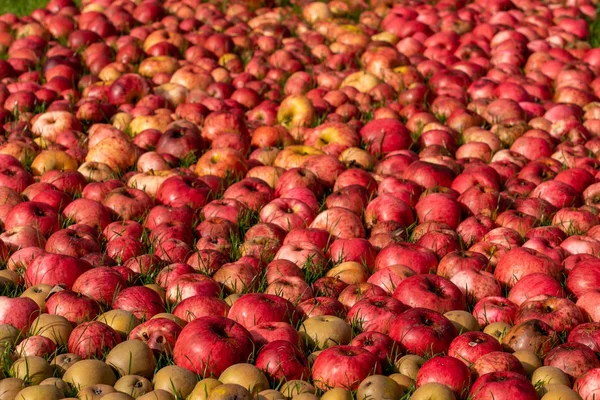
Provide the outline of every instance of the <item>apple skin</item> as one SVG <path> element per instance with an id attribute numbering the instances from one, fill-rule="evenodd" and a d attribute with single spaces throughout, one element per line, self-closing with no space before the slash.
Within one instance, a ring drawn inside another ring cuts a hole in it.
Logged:
<path id="1" fill-rule="evenodd" d="M 25 272 L 25 285 L 29 287 L 40 284 L 49 284 L 53 286 L 61 284 L 67 289 L 71 289 L 77 278 L 85 272 L 91 269 L 91 265 L 85 261 L 69 256 L 56 254 L 46 253 L 35 258 Z"/>
<path id="2" fill-rule="evenodd" d="M 524 277 L 515 284 L 509 293 L 507 299 L 519 306 L 530 298 L 540 295 L 546 295 L 556 297 L 565 297 L 565 293 L 560 283 L 548 275 L 540 273 L 534 273 Z"/>
<path id="3" fill-rule="evenodd" d="M 534 273 L 545 273 L 555 279 L 560 280 L 562 272 L 562 266 L 550 258 L 532 249 L 524 248 L 515 248 L 508 251 L 499 261 L 493 274 L 499 282 L 509 287 L 514 286 L 518 280 L 527 275 Z"/>
<path id="4" fill-rule="evenodd" d="M 96 201 L 101 202 L 108 193 L 114 189 L 125 186 L 122 181 L 115 179 L 111 179 L 106 181 L 98 182 L 92 182 L 87 184 L 83 189 L 82 194 L 82 198 Z"/>
<path id="5" fill-rule="evenodd" d="M 46 243 L 45 250 L 52 253 L 68 255 L 74 257 L 81 257 L 89 253 L 97 253 L 101 251 L 101 246 L 97 239 L 89 232 L 78 231 L 71 226 L 70 228 L 60 230 L 51 235 Z"/>
<path id="6" fill-rule="evenodd" d="M 368 204 L 365 210 L 365 219 L 367 228 L 372 228 L 377 223 L 381 221 L 394 221 L 398 223 L 403 227 L 407 227 L 414 223 L 415 219 L 410 205 L 396 197 L 392 195 L 388 195 L 384 194 L 377 197 Z"/>
<path id="7" fill-rule="evenodd" d="M 485 354 L 496 351 L 502 351 L 502 347 L 496 338 L 485 333 L 473 331 L 474 332 L 466 332 L 458 336 L 452 341 L 448 350 L 448 355 L 462 361 L 465 365 L 469 367 Z"/>
<path id="8" fill-rule="evenodd" d="M 216 297 L 213 297 L 201 295 L 196 295 L 186 299 L 177 304 L 173 311 L 174 315 L 185 321 L 191 321 L 197 318 L 208 316 L 227 316 L 230 309 L 229 305 L 223 300 Z"/>
<path id="9" fill-rule="evenodd" d="M 112 328 L 104 323 L 95 321 L 80 323 L 74 328 L 69 337 L 67 345 L 69 352 L 76 354 L 83 359 L 92 358 L 102 358 L 106 350 L 109 350 L 121 342 L 121 338 L 117 332 Z"/>
<path id="10" fill-rule="evenodd" d="M 259 349 L 271 342 L 276 341 L 286 341 L 295 345 L 299 344 L 299 334 L 291 324 L 284 322 L 267 322 L 265 323 L 261 323 L 249 328 L 249 332 L 251 333 L 255 347 Z"/>
<path id="11" fill-rule="evenodd" d="M 600 382 L 600 368 L 595 368 L 590 370 L 585 374 L 575 381 L 573 388 L 581 397 L 584 400 L 592 400 L 597 397 L 600 393 L 600 387 L 597 382 Z"/>
<path id="12" fill-rule="evenodd" d="M 450 279 L 459 272 L 468 269 L 480 270 L 487 271 L 489 267 L 487 258 L 482 254 L 476 252 L 464 251 L 453 251 L 444 256 L 440 261 L 437 268 L 437 274 L 447 279 Z"/>
<path id="13" fill-rule="evenodd" d="M 410 307 L 416 307 L 425 308 L 442 313 L 454 310 L 462 310 L 466 309 L 466 298 L 459 288 L 451 282 L 439 276 L 438 275 L 416 275 L 406 278 L 401 282 L 393 293 L 393 297 Z"/>
<path id="14" fill-rule="evenodd" d="M 210 316 L 197 318 L 186 325 L 180 334 L 174 349 L 174 360 L 176 365 L 183 367 L 201 376 L 220 376 L 225 369 L 234 364 L 247 362 L 253 350 L 253 345 L 250 333 L 241 325 L 230 319 L 223 317 Z"/>
<path id="15" fill-rule="evenodd" d="M 427 189 L 431 189 L 437 186 L 442 187 L 450 188 L 455 178 L 454 172 L 449 168 L 445 166 L 419 160 L 414 162 L 407 167 L 402 177 L 405 179 L 412 181 Z"/>
<path id="16" fill-rule="evenodd" d="M 497 322 L 504 322 L 508 324 L 513 324 L 519 307 L 511 301 L 502 297 L 486 297 L 477 302 L 472 313 L 477 320 L 480 326 L 484 327 L 489 324 Z"/>
<path id="17" fill-rule="evenodd" d="M 256 367 L 263 371 L 269 380 L 274 383 L 283 381 L 308 379 L 310 375 L 308 361 L 304 355 L 299 349 L 296 344 L 281 340 L 275 340 L 265 345 L 258 353 L 255 363 Z"/>
<path id="18" fill-rule="evenodd" d="M 16 251 L 10 255 L 7 260 L 7 268 L 14 271 L 22 270 L 26 270 L 33 260 L 38 256 L 45 253 L 45 250 L 38 247 L 35 247 L 24 247 Z M 7 246 L 8 250 L 12 250 Z"/>
<path id="19" fill-rule="evenodd" d="M 544 365 L 557 367 L 573 380 L 577 379 L 583 375 L 589 370 L 600 367 L 600 362 L 594 352 L 586 345 L 574 342 L 569 342 L 560 345 L 551 350 L 544 358 Z"/>
<path id="20" fill-rule="evenodd" d="M 579 325 L 571 331 L 566 342 L 571 343 L 579 343 L 585 345 L 597 353 L 600 348 L 600 324 L 596 322 L 590 322 Z"/>
<path id="21" fill-rule="evenodd" d="M 401 349 L 417 355 L 432 354 L 446 352 L 457 333 L 455 327 L 446 317 L 441 314 L 431 310 L 420 308 L 412 308 L 399 315 L 392 323 L 389 330 L 389 336 L 400 344 Z"/>
<path id="22" fill-rule="evenodd" d="M 487 374 L 480 377 L 473 383 L 469 396 L 475 400 L 533 400 L 537 399 L 537 394 L 535 389 L 529 380 L 523 375 L 516 372 L 506 371 L 500 371 Z"/>
<path id="23" fill-rule="evenodd" d="M 379 252 L 375 260 L 375 271 L 388 266 L 398 264 L 406 265 L 418 274 L 426 274 L 435 272 L 438 264 L 437 256 L 430 250 L 418 245 L 409 243 L 395 243 L 386 247 Z"/>
<path id="24" fill-rule="evenodd" d="M 553 297 L 545 295 L 538 295 L 522 303 L 515 317 L 515 323 L 520 323 L 532 319 L 540 320 L 545 322 L 558 332 L 569 332 L 578 325 L 586 321 L 580 309 L 569 299 Z"/>
<path id="25" fill-rule="evenodd" d="M 242 296 L 235 302 L 229 312 L 228 317 L 248 329 L 257 324 L 268 322 L 292 322 L 296 320 L 295 309 L 293 305 L 287 300 L 275 295 L 251 293 Z"/>
<path id="26" fill-rule="evenodd" d="M 189 272 L 181 275 L 175 278 L 166 286 L 165 293 L 165 299 L 171 303 L 177 303 L 191 297 L 198 295 L 217 297 L 219 296 L 221 290 L 218 284 L 209 277 L 193 272 Z"/>
<path id="27" fill-rule="evenodd" d="M 341 239 L 364 238 L 366 235 L 365 229 L 359 217 L 351 211 L 347 209 L 339 207 L 335 207 L 330 209 L 325 210 L 316 216 L 316 217 L 310 225 L 309 228 L 316 228 L 326 230 L 333 237 L 337 239 Z"/>
<path id="28" fill-rule="evenodd" d="M 110 103 L 116 106 L 120 106 L 127 103 L 134 104 L 149 93 L 150 88 L 146 79 L 136 74 L 124 74 L 114 81 L 110 87 L 108 93 L 108 99 Z"/>
<path id="29" fill-rule="evenodd" d="M 304 301 L 297 305 L 297 310 L 300 317 L 305 318 L 309 318 L 318 316 L 329 315 L 337 316 L 341 318 L 345 316 L 346 311 L 342 303 L 335 298 L 319 296 Z"/>
<path id="30" fill-rule="evenodd" d="M 368 204 L 369 196 L 367 189 L 359 185 L 349 185 L 327 196 L 325 203 L 327 208 L 340 207 L 346 208 L 358 215 L 362 215 L 363 211 Z"/>
<path id="31" fill-rule="evenodd" d="M 415 206 L 415 210 L 419 221 L 422 222 L 433 221 L 442 222 L 448 224 L 452 229 L 456 229 L 459 225 L 462 218 L 460 205 L 456 199 L 449 195 L 442 193 L 432 193 L 419 199 Z"/>
<path id="32" fill-rule="evenodd" d="M 63 216 L 74 221 L 75 223 L 88 225 L 102 230 L 109 224 L 112 222 L 112 218 L 110 210 L 97 201 L 81 198 L 82 199 L 77 199 L 70 203 L 63 211 Z"/>
<path id="33" fill-rule="evenodd" d="M 359 347 L 344 345 L 340 345 L 323 350 L 316 358 L 312 367 L 312 377 L 315 387 L 324 390 L 337 387 L 351 390 L 355 390 L 359 387 L 360 382 L 370 375 L 381 373 L 381 368 L 376 357 L 367 350 Z"/>
<path id="34" fill-rule="evenodd" d="M 116 295 L 112 304 L 112 309 L 120 309 L 128 311 L 132 313 L 139 319 L 147 319 L 157 314 L 164 312 L 164 304 L 160 295 L 150 288 L 142 286 L 133 286 L 122 290 Z"/>
<path id="35" fill-rule="evenodd" d="M 46 300 L 46 309 L 49 314 L 58 315 L 65 317 L 70 322 L 74 325 L 77 325 L 92 320 L 100 313 L 100 309 L 97 303 L 92 299 L 68 290 L 64 290 L 49 296 Z"/>
<path id="36" fill-rule="evenodd" d="M 110 267 L 96 267 L 81 274 L 75 281 L 72 287 L 73 291 L 87 296 L 95 300 L 96 302 L 110 306 L 117 293 L 121 290 L 127 287 L 127 283 L 120 273 Z"/>
<path id="37" fill-rule="evenodd" d="M 262 179 L 256 178 L 244 178 L 244 179 L 231 185 L 225 191 L 223 195 L 223 199 L 236 199 L 252 210 L 258 211 L 273 199 L 273 191 Z"/>
<path id="38" fill-rule="evenodd" d="M 115 189 L 108 193 L 104 198 L 102 202 L 103 206 L 111 210 L 114 215 L 124 220 L 130 220 L 142 217 L 146 212 L 152 208 L 153 204 L 153 199 L 142 190 L 133 188 L 124 188 Z"/>
<path id="39" fill-rule="evenodd" d="M 367 331 L 361 333 L 354 337 L 350 344 L 351 346 L 355 346 L 363 348 L 369 351 L 376 356 L 382 368 L 386 368 L 393 363 L 399 352 L 396 342 L 387 335 L 379 332 Z"/>
<path id="40" fill-rule="evenodd" d="M 578 261 L 569 272 L 566 282 L 567 290 L 572 294 L 578 298 L 586 294 L 588 291 L 595 290 L 600 282 L 600 263 L 597 259 L 594 258 Z"/>
<path id="41" fill-rule="evenodd" d="M 28 357 L 33 356 L 44 357 L 48 357 L 56 352 L 57 345 L 50 339 L 44 336 L 37 335 L 33 335 L 20 342 L 19 344 L 15 346 L 14 351 L 19 357 Z"/>
<path id="42" fill-rule="evenodd" d="M 450 356 L 435 356 L 424 363 L 421 367 L 416 377 L 416 386 L 417 388 L 425 384 L 433 382 L 443 384 L 449 388 L 459 397 L 465 397 L 468 393 L 471 382 L 471 372 L 464 362 Z"/>
<path id="43" fill-rule="evenodd" d="M 37 303 L 33 300 L 27 297 L 10 298 L 5 296 L 0 296 L 0 324 L 8 324 L 24 333 L 28 330 L 32 323 L 38 316 L 41 310 Z"/>
<path id="44" fill-rule="evenodd" d="M 386 334 L 392 321 L 398 315 L 405 311 L 407 308 L 403 303 L 391 297 L 385 296 L 372 296 L 374 297 L 363 298 L 356 302 L 348 311 L 347 317 L 349 321 L 355 321 L 363 331 L 378 332 Z"/>
<path id="45" fill-rule="evenodd" d="M 181 332 L 183 328 L 175 322 L 166 318 L 153 318 L 135 327 L 129 334 L 129 340 L 140 340 L 144 342 L 157 354 L 162 353 L 171 354 L 175 345 L 178 336 Z"/>
<path id="46" fill-rule="evenodd" d="M 41 234 L 46 237 L 59 230 L 59 221 L 57 211 L 49 205 L 44 203 L 30 201 L 16 204 L 7 215 L 4 226 L 5 226 L 6 231 L 19 226 L 32 226 L 38 229 Z"/>
<path id="47" fill-rule="evenodd" d="M 412 139 L 409 131 L 399 120 L 383 118 L 371 121 L 361 128 L 360 133 L 361 139 L 367 144 L 369 153 L 380 155 L 384 155 L 394 151 L 408 149 L 412 143 Z"/>
<path id="48" fill-rule="evenodd" d="M 328 247 L 331 241 L 333 241 L 330 235 L 327 231 L 323 229 L 311 228 L 303 228 L 299 229 L 295 229 L 290 231 L 285 237 L 282 244 L 285 245 L 291 245 L 305 243 L 314 243 L 318 248 L 323 249 Z"/>

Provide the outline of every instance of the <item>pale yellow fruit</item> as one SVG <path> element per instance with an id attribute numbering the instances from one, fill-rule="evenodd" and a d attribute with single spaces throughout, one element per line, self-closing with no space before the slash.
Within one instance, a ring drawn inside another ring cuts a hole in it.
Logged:
<path id="1" fill-rule="evenodd" d="M 309 393 L 314 394 L 316 390 L 311 384 L 305 381 L 299 380 L 291 380 L 286 382 L 281 386 L 280 391 L 283 395 L 289 398 L 295 397 L 296 395 L 304 393 Z"/>
<path id="2" fill-rule="evenodd" d="M 501 342 L 507 332 L 511 329 L 511 325 L 503 322 L 496 322 L 486 326 L 483 330 L 483 332 L 488 334 L 496 338 Z"/>
<path id="3" fill-rule="evenodd" d="M 455 327 L 458 333 L 461 333 L 480 330 L 479 324 L 475 318 L 472 314 L 466 311 L 458 310 L 454 310 L 448 312 L 443 315 L 450 320 Z"/>
<path id="4" fill-rule="evenodd" d="M 153 351 L 146 343 L 139 340 L 127 340 L 113 347 L 106 358 L 106 363 L 114 368 L 118 372 L 120 376 L 131 375 L 139 375 L 148 378 L 152 377 L 156 363 Z"/>
<path id="5" fill-rule="evenodd" d="M 357 399 L 385 400 L 390 399 L 399 399 L 403 394 L 402 388 L 391 378 L 381 375 L 373 375 L 363 380 L 360 384 L 357 391 Z"/>
<path id="6" fill-rule="evenodd" d="M 114 385 L 114 387 L 117 391 L 125 393 L 130 395 L 135 398 L 139 397 L 153 390 L 153 385 L 148 379 L 138 375 L 125 375 L 118 380 Z"/>
<path id="7" fill-rule="evenodd" d="M 213 389 L 222 384 L 221 382 L 216 379 L 212 378 L 206 378 L 199 381 L 195 386 L 193 390 L 188 397 L 187 400 L 207 400 L 209 396 Z"/>
<path id="8" fill-rule="evenodd" d="M 425 360 L 423 357 L 416 355 L 405 355 L 396 361 L 395 365 L 396 369 L 399 373 L 408 377 L 414 380 L 415 379 L 420 368 L 425 362 Z"/>
<path id="9" fill-rule="evenodd" d="M 219 381 L 225 384 L 237 384 L 247 389 L 252 393 L 257 393 L 267 389 L 269 389 L 269 383 L 264 373 L 254 365 L 246 363 L 242 363 L 238 364 L 234 364 L 223 371 L 219 377 Z"/>
<path id="10" fill-rule="evenodd" d="M 195 374 L 184 368 L 174 365 L 167 366 L 159 370 L 154 376 L 153 381 L 155 389 L 161 389 L 167 391 L 180 398 L 186 398 L 194 389 L 198 380 Z"/>
<path id="11" fill-rule="evenodd" d="M 59 400 L 64 398 L 64 393 L 60 389 L 55 386 L 47 385 L 39 385 L 35 386 L 30 386 L 23 389 L 15 395 L 15 400 Z"/>
<path id="12" fill-rule="evenodd" d="M 321 400 L 352 400 L 352 396 L 351 392 L 346 389 L 340 388 L 334 388 L 327 391 L 321 396 Z"/>
<path id="13" fill-rule="evenodd" d="M 431 399 L 440 400 L 456 400 L 456 398 L 452 391 L 447 387 L 441 384 L 437 383 L 428 383 L 419 387 L 411 396 L 411 400 L 433 400 Z"/>
<path id="14" fill-rule="evenodd" d="M 570 386 L 570 381 L 568 376 L 560 369 L 556 367 L 550 366 L 542 366 L 534 371 L 531 378 L 531 382 L 535 385 L 539 385 L 558 384 L 566 386 Z"/>
<path id="15" fill-rule="evenodd" d="M 536 370 L 542 366 L 541 362 L 537 355 L 531 351 L 525 350 L 521 350 L 513 353 L 514 356 L 520 361 L 524 368 L 527 376 L 531 376 Z"/>
<path id="16" fill-rule="evenodd" d="M 106 324 L 112 328 L 123 337 L 127 337 L 132 330 L 142 322 L 130 312 L 125 310 L 111 310 L 97 317 L 97 320 L 101 322 Z"/>
<path id="17" fill-rule="evenodd" d="M 98 384 L 103 384 L 112 386 L 116 383 L 117 379 L 111 367 L 102 361 L 91 359 L 85 359 L 77 362 L 67 369 L 67 370 L 63 376 L 63 380 L 74 387 L 77 388 Z"/>
<path id="18" fill-rule="evenodd" d="M 351 340 L 352 332 L 351 326 L 347 322 L 340 318 L 335 316 L 327 316 L 322 316 L 311 317 L 304 321 L 299 331 L 305 333 L 310 341 L 309 345 L 314 345 L 319 349 L 325 349 L 332 346 L 348 344 Z"/>
<path id="19" fill-rule="evenodd" d="M 53 369 L 50 365 L 44 358 L 36 356 L 28 356 L 17 359 L 10 368 L 10 373 L 11 377 L 22 379 L 31 385 L 38 385 L 46 379 L 52 377 L 53 373 Z"/>

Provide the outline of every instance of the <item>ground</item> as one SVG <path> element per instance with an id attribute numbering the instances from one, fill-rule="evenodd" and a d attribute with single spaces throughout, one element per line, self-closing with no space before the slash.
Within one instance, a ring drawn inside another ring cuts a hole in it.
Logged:
<path id="1" fill-rule="evenodd" d="M 20 16 L 27 15 L 31 13 L 31 11 L 37 8 L 44 7 L 48 0 L 0 0 L 0 15 L 6 13 L 13 13 Z"/>

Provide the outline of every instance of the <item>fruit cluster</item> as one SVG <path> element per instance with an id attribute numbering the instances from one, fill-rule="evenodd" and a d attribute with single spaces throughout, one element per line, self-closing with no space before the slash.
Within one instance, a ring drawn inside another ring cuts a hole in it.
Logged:
<path id="1" fill-rule="evenodd" d="M 330 0 L 84 0 L 79 8 L 70 0 L 53 0 L 28 16 L 0 15 L 0 400 L 57 400 L 66 398 L 116 400 L 286 399 L 593 400 L 600 392 L 600 48 L 594 48 L 600 36 L 595 0 Z"/>

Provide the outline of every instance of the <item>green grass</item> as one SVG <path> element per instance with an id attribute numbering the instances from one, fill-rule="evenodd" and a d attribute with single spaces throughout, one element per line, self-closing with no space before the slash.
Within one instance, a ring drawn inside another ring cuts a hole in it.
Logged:
<path id="1" fill-rule="evenodd" d="M 600 9 L 597 9 L 597 16 L 595 20 L 591 23 L 590 28 L 590 43 L 592 47 L 596 48 L 600 47 Z"/>
<path id="2" fill-rule="evenodd" d="M 38 8 L 43 8 L 47 4 L 48 0 L 0 0 L 0 15 L 7 13 L 13 13 L 19 16 L 29 15 L 34 10 Z"/>

